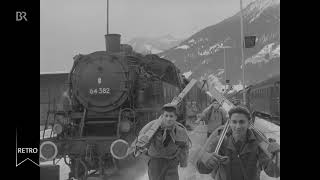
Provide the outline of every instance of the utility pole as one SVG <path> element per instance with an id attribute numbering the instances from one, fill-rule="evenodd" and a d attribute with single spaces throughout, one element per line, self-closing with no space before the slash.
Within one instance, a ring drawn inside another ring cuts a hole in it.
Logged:
<path id="1" fill-rule="evenodd" d="M 224 50 L 224 71 L 225 77 L 224 75 L 224 80 L 226 84 L 225 87 L 225 91 L 227 88 L 227 75 L 226 66 L 227 68 L 226 63 L 226 54 L 225 49 L 228 48 L 232 48 L 229 46 L 224 46 L 222 47 Z"/>
<path id="2" fill-rule="evenodd" d="M 225 47 L 224 50 L 224 69 L 225 79 L 226 87 L 225 85 L 225 90 L 227 90 L 227 77 L 226 64 L 226 60 Z"/>
<path id="3" fill-rule="evenodd" d="M 245 69 L 244 56 L 244 52 L 243 47 L 244 49 L 243 45 L 244 47 L 243 38 L 244 38 L 243 31 L 243 15 L 242 4 L 242 0 L 240 0 L 240 19 L 241 23 L 240 21 L 241 27 L 241 50 L 242 60 L 241 58 L 242 62 L 242 74 L 243 90 L 243 101 L 245 106 L 246 104 L 246 99 L 245 82 Z"/>
<path id="4" fill-rule="evenodd" d="M 107 36 L 109 33 L 109 0 L 107 0 Z"/>

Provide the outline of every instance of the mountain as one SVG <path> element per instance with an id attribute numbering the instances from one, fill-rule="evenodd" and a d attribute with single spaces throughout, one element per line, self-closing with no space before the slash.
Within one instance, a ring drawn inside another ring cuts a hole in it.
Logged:
<path id="1" fill-rule="evenodd" d="M 134 51 L 144 54 L 150 54 L 148 53 L 157 54 L 173 47 L 178 45 L 182 40 L 180 39 L 178 39 L 169 34 L 166 35 L 158 37 L 137 37 L 132 39 L 127 43 L 129 44 L 133 47 Z"/>
<path id="2" fill-rule="evenodd" d="M 241 46 L 240 11 L 238 13 L 214 25 L 205 28 L 194 34 L 178 45 L 163 52 L 158 54 L 162 58 L 168 59 L 175 63 L 187 76 L 200 79 L 204 78 L 208 79 L 222 89 L 224 85 L 224 78 L 225 74 L 224 63 L 224 51 L 223 47 L 230 47 L 225 50 L 227 78 L 231 84 L 236 85 L 238 89 L 242 88 L 241 82 L 242 78 L 241 53 Z M 255 47 L 244 49 L 245 69 L 245 81 L 246 85 L 259 81 L 280 73 L 280 0 L 256 0 L 243 9 L 243 18 L 244 36 L 253 35 L 257 37 Z"/>

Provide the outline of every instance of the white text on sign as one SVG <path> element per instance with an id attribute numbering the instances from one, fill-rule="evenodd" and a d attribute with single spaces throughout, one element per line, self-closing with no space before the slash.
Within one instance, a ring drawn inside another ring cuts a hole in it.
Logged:
<path id="1" fill-rule="evenodd" d="M 89 92 L 91 95 L 102 94 L 110 94 L 110 88 L 93 88 L 95 89 L 90 89 Z"/>
<path id="2" fill-rule="evenodd" d="M 38 149 L 36 148 L 18 148 L 18 153 L 37 153 L 38 151 Z"/>

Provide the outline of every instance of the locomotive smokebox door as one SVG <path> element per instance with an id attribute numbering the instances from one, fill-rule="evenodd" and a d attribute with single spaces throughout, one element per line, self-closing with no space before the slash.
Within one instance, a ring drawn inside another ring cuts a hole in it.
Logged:
<path id="1" fill-rule="evenodd" d="M 60 174 L 59 167 L 60 169 L 59 165 L 41 165 L 40 168 L 40 180 L 60 180 Z"/>
<path id="2" fill-rule="evenodd" d="M 117 108 L 127 99 L 128 95 L 126 84 L 128 80 L 126 73 L 128 72 L 128 68 L 126 64 L 122 62 L 124 57 L 114 55 L 110 55 L 105 52 L 96 52 L 91 54 L 82 56 L 79 60 L 72 73 L 72 89 L 74 89 L 76 98 L 78 99 L 81 104 L 85 106 L 88 110 L 98 112 L 105 112 L 110 111 Z"/>

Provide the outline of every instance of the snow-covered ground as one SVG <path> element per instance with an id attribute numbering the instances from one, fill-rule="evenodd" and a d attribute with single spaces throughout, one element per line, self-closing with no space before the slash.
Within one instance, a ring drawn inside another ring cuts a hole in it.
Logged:
<path id="1" fill-rule="evenodd" d="M 191 47 L 187 45 L 186 45 L 182 45 L 175 48 L 176 49 L 187 49 Z"/>
<path id="2" fill-rule="evenodd" d="M 190 160 L 187 168 L 179 168 L 179 172 L 180 180 L 212 180 L 210 175 L 199 174 L 196 169 L 192 162 L 196 154 L 205 143 L 206 139 L 206 125 L 201 125 L 199 126 L 193 126 L 196 128 L 192 131 L 188 133 L 192 143 L 192 147 L 189 152 L 189 158 Z M 273 138 L 280 144 L 280 127 L 274 124 L 259 118 L 257 118 L 254 125 L 268 137 Z M 120 177 L 110 178 L 116 180 L 132 180 L 130 174 L 134 174 L 142 168 L 146 168 L 147 160 L 142 160 L 139 166 L 126 169 L 120 172 L 124 174 Z M 68 174 L 70 170 L 68 166 L 64 162 L 62 158 L 58 164 L 60 167 L 60 180 L 65 180 L 68 178 Z M 263 172 L 261 172 L 261 180 L 274 180 L 277 178 L 272 178 L 268 176 Z M 145 173 L 140 173 L 144 175 L 134 180 L 148 180 L 147 170 L 145 169 Z M 46 131 L 46 138 L 51 134 L 51 129 Z M 51 164 L 54 162 L 51 161 L 47 162 L 43 162 L 39 164 Z M 42 136 L 43 130 L 40 134 L 41 138 Z"/>
<path id="3" fill-rule="evenodd" d="M 252 64 L 263 63 L 261 62 L 267 63 L 273 59 L 279 57 L 280 57 L 280 44 L 271 43 L 266 45 L 257 53 L 257 54 L 245 60 L 245 64 L 251 63 Z"/>

